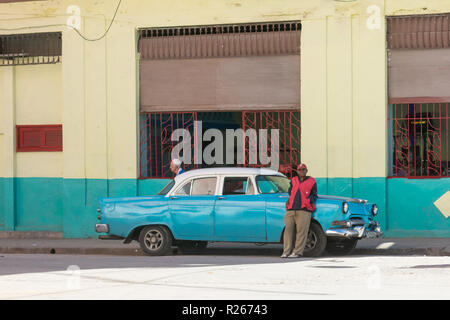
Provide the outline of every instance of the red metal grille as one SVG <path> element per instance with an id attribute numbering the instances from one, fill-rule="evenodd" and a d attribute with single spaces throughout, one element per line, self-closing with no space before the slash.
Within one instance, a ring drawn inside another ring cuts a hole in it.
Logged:
<path id="1" fill-rule="evenodd" d="M 194 146 L 194 122 L 200 120 L 198 112 L 175 112 L 171 113 L 156 112 L 152 113 L 142 113 L 140 117 L 140 178 L 169 178 L 174 177 L 169 168 L 172 149 L 180 142 L 171 140 L 171 136 L 174 130 L 181 128 L 187 129 L 191 136 L 191 164 L 184 164 L 184 169 L 189 170 L 201 167 L 218 166 L 217 164 L 207 165 L 203 163 L 196 164 L 197 155 Z M 300 112 L 290 111 L 244 111 L 242 115 L 241 128 L 245 131 L 249 129 L 256 130 L 258 142 L 260 137 L 259 129 L 268 129 L 267 154 L 271 158 L 270 152 L 272 143 L 271 129 L 279 129 L 279 159 L 280 171 L 291 176 L 291 165 L 300 163 Z M 272 164 L 264 165 L 260 162 L 259 154 L 256 154 L 257 163 L 250 163 L 250 154 L 249 141 L 247 137 L 244 147 L 244 167 L 268 167 Z M 219 166 L 229 165 L 234 166 L 239 164 L 236 156 L 234 164 L 224 164 Z M 200 152 L 202 152 L 206 144 L 202 144 Z M 221 123 L 215 124 L 220 127 Z M 224 131 L 224 127 L 219 128 Z"/>
<path id="2" fill-rule="evenodd" d="M 160 178 L 173 177 L 173 173 L 170 172 L 171 150 L 179 143 L 171 141 L 171 137 L 174 130 L 182 128 L 190 131 L 192 144 L 194 143 L 194 122 L 197 118 L 197 112 L 180 112 L 166 113 L 157 112 L 153 113 L 142 113 L 140 117 L 140 178 Z M 189 165 L 183 164 L 184 170 L 197 168 L 195 164 Z M 192 163 L 194 163 L 194 154 L 192 154 Z M 193 145 L 191 150 L 194 151 Z"/>
<path id="3" fill-rule="evenodd" d="M 409 103 L 407 104 L 395 104 L 391 105 L 389 120 L 390 170 L 390 176 L 397 177 L 410 177 L 414 178 L 437 177 L 446 177 L 450 175 L 449 166 L 449 126 L 450 122 L 449 111 L 449 103 Z"/>
<path id="4" fill-rule="evenodd" d="M 16 130 L 17 152 L 56 152 L 63 151 L 62 125 L 17 125 Z"/>
<path id="5" fill-rule="evenodd" d="M 301 149 L 300 145 L 301 139 L 300 116 L 300 112 L 290 111 L 245 111 L 243 114 L 243 130 L 254 129 L 257 131 L 260 129 L 268 129 L 268 133 L 267 154 L 270 154 L 272 140 L 271 129 L 279 129 L 279 164 L 280 166 L 279 171 L 290 176 L 292 175 L 292 165 L 299 164 L 301 160 Z M 245 146 L 245 162 L 244 166 L 253 167 L 264 167 L 261 163 L 254 164 L 250 164 L 250 156 L 249 139 L 246 139 Z M 259 152 L 255 148 L 253 152 Z M 258 156 L 254 154 L 253 157 Z"/>

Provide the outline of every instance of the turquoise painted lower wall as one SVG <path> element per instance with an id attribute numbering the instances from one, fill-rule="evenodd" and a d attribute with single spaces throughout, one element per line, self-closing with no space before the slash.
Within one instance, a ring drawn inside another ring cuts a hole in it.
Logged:
<path id="1" fill-rule="evenodd" d="M 156 179 L 144 180 L 131 179 L 113 180 L 88 179 L 37 178 L 0 178 L 0 230 L 14 231 L 48 231 L 63 232 L 64 238 L 88 238 L 97 236 L 93 229 L 97 215 L 98 199 L 105 197 L 140 196 L 156 194 L 169 181 Z M 363 198 L 379 205 L 380 213 L 377 217 L 387 237 L 450 237 L 450 219 L 446 219 L 433 204 L 440 197 L 450 188 L 450 179 L 397 179 L 375 178 L 317 178 L 319 194 L 325 194 Z"/>
<path id="2" fill-rule="evenodd" d="M 388 218 L 387 223 L 388 235 L 401 237 L 413 235 L 420 237 L 450 237 L 450 218 L 445 218 L 443 214 L 434 206 L 434 202 L 450 190 L 450 178 L 445 178 L 441 179 L 387 179 L 387 191 L 388 197 L 387 202 Z"/>
<path id="3" fill-rule="evenodd" d="M 5 229 L 5 221 L 4 206 L 5 202 L 4 191 L 4 184 L 1 178 L 0 179 L 0 229 Z"/>
<path id="4" fill-rule="evenodd" d="M 106 197 L 139 196 L 157 194 L 169 180 L 145 180 L 127 179 L 117 180 L 83 179 L 41 178 L 0 178 L 0 231 L 42 231 L 63 232 L 64 238 L 85 238 L 98 237 L 93 228 L 97 218 L 98 199 Z"/>

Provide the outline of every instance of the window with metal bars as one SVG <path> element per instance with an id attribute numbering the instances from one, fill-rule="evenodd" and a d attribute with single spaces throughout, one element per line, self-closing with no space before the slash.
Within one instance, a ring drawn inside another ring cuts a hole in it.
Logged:
<path id="1" fill-rule="evenodd" d="M 292 170 L 296 165 L 301 163 L 301 141 L 300 112 L 290 110 L 286 111 L 280 110 L 275 111 L 244 111 L 242 115 L 242 122 L 243 130 L 252 129 L 258 131 L 261 129 L 267 129 L 268 137 L 268 153 L 272 142 L 271 129 L 279 129 L 279 171 L 289 176 L 296 174 Z M 251 141 L 247 140 L 244 146 L 245 156 L 245 166 L 254 167 L 265 167 L 260 163 L 252 165 L 248 162 L 251 158 L 251 152 L 258 151 L 248 145 Z M 252 156 L 256 158 L 256 154 Z"/>
<path id="2" fill-rule="evenodd" d="M 0 66 L 32 65 L 35 64 L 53 64 L 61 62 L 62 48 L 62 34 L 59 32 L 55 32 L 51 33 L 38 33 L 26 34 L 0 35 Z"/>
<path id="3" fill-rule="evenodd" d="M 404 103 L 390 105 L 389 120 L 389 160 L 390 158 L 389 175 L 393 177 L 423 178 L 430 177 L 446 177 L 450 176 L 449 149 L 450 103 Z"/>
<path id="4" fill-rule="evenodd" d="M 297 21 L 289 22 L 224 25 L 194 26 L 162 28 L 139 29 L 139 51 L 141 60 L 174 59 L 208 58 L 217 57 L 259 56 L 276 55 L 300 55 L 300 41 L 301 23 Z"/>
<path id="5" fill-rule="evenodd" d="M 271 129 L 279 129 L 279 157 L 280 171 L 288 175 L 292 175 L 292 165 L 300 163 L 300 111 L 276 111 L 215 112 L 159 112 L 141 113 L 140 118 L 140 179 L 157 178 L 169 178 L 174 176 L 170 171 L 171 151 L 179 142 L 170 140 L 172 133 L 177 129 L 186 129 L 191 137 L 191 164 L 183 164 L 183 170 L 189 170 L 208 167 L 238 166 L 249 167 L 265 167 L 260 162 L 252 164 L 251 157 L 250 141 L 247 137 L 242 150 L 237 150 L 237 142 L 234 146 L 234 164 L 226 164 L 225 158 L 223 164 L 211 164 L 199 163 L 194 144 L 194 121 L 202 121 L 202 138 L 205 131 L 209 129 L 216 129 L 222 132 L 224 138 L 227 129 L 241 129 L 245 132 L 248 128 L 259 132 L 260 129 L 268 129 L 268 135 L 267 153 L 271 153 Z M 238 163 L 238 156 L 239 152 L 243 152 L 244 164 Z M 203 142 L 200 151 L 202 153 L 209 142 Z M 227 153 L 226 138 L 223 147 L 223 155 Z"/>
<path id="6" fill-rule="evenodd" d="M 156 112 L 151 113 L 141 113 L 140 118 L 140 179 L 155 178 L 162 178 L 173 177 L 170 170 L 171 152 L 177 143 L 171 140 L 172 133 L 178 129 L 187 129 L 192 137 L 194 134 L 194 123 L 197 119 L 197 112 L 174 112 L 170 113 Z M 199 168 L 194 164 L 189 165 L 183 164 L 184 171 Z M 194 159 L 195 155 L 193 150 L 190 158 Z"/>
<path id="7" fill-rule="evenodd" d="M 301 31 L 301 23 L 293 21 L 295 22 L 267 23 L 241 24 L 227 25 L 217 25 L 195 26 L 177 27 L 155 28 L 140 29 L 140 37 L 145 38 L 156 37 L 179 36 L 195 35 L 216 34 L 250 33 L 263 32 L 292 31 Z"/>

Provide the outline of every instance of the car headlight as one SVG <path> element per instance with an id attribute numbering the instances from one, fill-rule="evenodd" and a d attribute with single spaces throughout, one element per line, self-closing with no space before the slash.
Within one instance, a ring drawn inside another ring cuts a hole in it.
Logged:
<path id="1" fill-rule="evenodd" d="M 378 213 L 378 206 L 375 204 L 373 204 L 372 207 L 372 213 L 375 217 Z"/>
<path id="2" fill-rule="evenodd" d="M 347 202 L 343 202 L 342 206 L 342 210 L 343 214 L 346 214 L 348 212 L 349 208 L 349 206 Z"/>
<path id="3" fill-rule="evenodd" d="M 115 210 L 115 203 L 108 203 L 103 206 L 103 213 L 106 214 L 111 212 Z"/>

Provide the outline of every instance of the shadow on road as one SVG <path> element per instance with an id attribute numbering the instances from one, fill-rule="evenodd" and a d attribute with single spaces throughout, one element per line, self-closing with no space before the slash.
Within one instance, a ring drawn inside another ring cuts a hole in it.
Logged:
<path id="1" fill-rule="evenodd" d="M 292 259 L 280 259 L 280 248 L 263 248 L 255 246 L 255 248 L 207 248 L 202 254 L 192 255 L 181 254 L 176 252 L 172 255 L 155 257 L 145 256 L 118 256 L 96 255 L 74 255 L 46 254 L 38 255 L 16 254 L 0 254 L 0 276 L 17 274 L 65 271 L 71 266 L 77 266 L 80 270 L 99 269 L 148 268 L 150 273 L 152 268 L 185 268 L 214 267 L 238 265 L 273 264 L 286 263 L 296 263 L 316 259 L 307 257 Z"/>
<path id="2" fill-rule="evenodd" d="M 152 268 L 185 268 L 214 267 L 238 265 L 273 264 L 286 263 L 295 263 L 326 258 L 331 258 L 330 262 L 339 262 L 339 257 L 331 256 L 326 253 L 318 258 L 306 257 L 294 259 L 281 259 L 282 245 L 273 244 L 265 245 L 234 244 L 229 246 L 217 243 L 213 243 L 201 253 L 193 254 L 184 254 L 177 252 L 177 248 L 173 247 L 173 255 L 153 257 L 148 256 L 92 255 L 37 254 L 0 254 L 0 276 L 17 274 L 46 272 L 65 271 L 71 266 L 78 266 L 81 270 L 98 269 L 148 268 L 150 273 Z M 333 264 L 323 266 L 323 268 L 333 268 Z"/>

